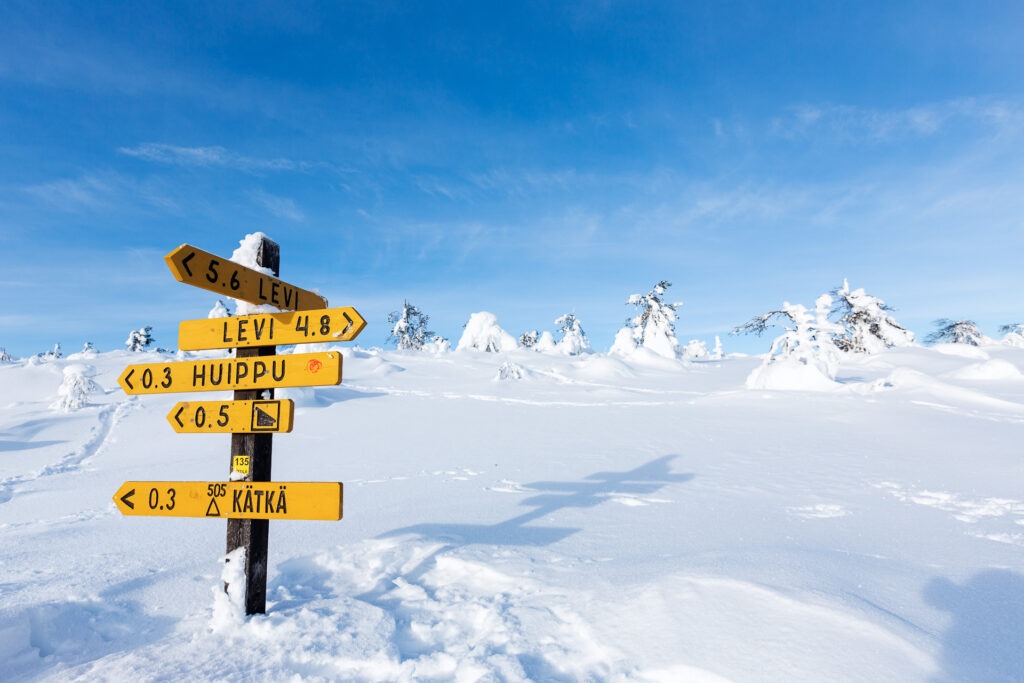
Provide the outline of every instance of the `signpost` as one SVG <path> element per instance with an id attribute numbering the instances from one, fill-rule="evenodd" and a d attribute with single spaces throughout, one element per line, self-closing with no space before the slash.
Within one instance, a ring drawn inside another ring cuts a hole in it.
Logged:
<path id="1" fill-rule="evenodd" d="M 367 323 L 353 307 L 269 314 L 262 314 L 221 318 L 212 318 L 184 321 L 179 324 L 178 345 L 182 350 L 216 349 L 274 345 L 285 345 L 318 342 L 343 342 L 355 339 Z"/>
<path id="2" fill-rule="evenodd" d="M 114 493 L 114 502 L 124 516 L 190 517 L 205 518 L 278 520 L 313 520 L 336 521 L 342 519 L 343 484 L 334 482 L 259 482 L 127 481 Z"/>
<path id="3" fill-rule="evenodd" d="M 279 280 L 279 246 L 264 237 L 257 252 L 257 268 L 273 272 L 273 276 L 183 244 L 164 258 L 177 281 L 255 304 L 268 304 L 288 312 L 185 321 L 179 327 L 179 348 L 184 350 L 235 349 L 235 358 L 129 365 L 117 380 L 126 394 L 142 395 L 197 391 L 233 390 L 232 400 L 178 402 L 166 417 L 176 433 L 231 433 L 230 480 L 223 482 L 125 482 L 114 495 L 114 502 L 123 515 L 214 518 L 227 520 L 227 553 L 245 547 L 246 614 L 265 613 L 267 554 L 270 520 L 341 520 L 344 489 L 342 483 L 271 482 L 272 434 L 292 431 L 294 402 L 274 399 L 275 387 L 336 385 L 342 381 L 342 355 L 335 351 L 276 356 L 276 345 L 353 340 L 367 323 L 353 307 L 327 308 L 327 301 L 320 295 Z"/>
<path id="4" fill-rule="evenodd" d="M 293 424 L 294 402 L 290 400 L 251 400 L 249 401 L 197 401 L 177 403 L 167 415 L 167 419 L 176 433 L 291 433 Z"/>

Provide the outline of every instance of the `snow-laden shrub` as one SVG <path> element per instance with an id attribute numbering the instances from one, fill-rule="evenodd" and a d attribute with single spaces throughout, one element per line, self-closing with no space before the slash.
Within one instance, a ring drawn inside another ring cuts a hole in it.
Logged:
<path id="1" fill-rule="evenodd" d="M 707 359 L 710 355 L 705 342 L 701 340 L 694 339 L 689 341 L 682 349 L 682 357 L 689 360 L 694 360 Z"/>
<path id="2" fill-rule="evenodd" d="M 1024 348 L 1024 324 L 1012 324 L 1000 326 L 1000 331 L 1004 336 L 1001 342 L 1007 345 L 1020 348 Z"/>
<path id="3" fill-rule="evenodd" d="M 530 330 L 532 331 L 525 332 L 519 337 L 518 342 L 519 346 L 523 348 L 533 348 L 536 344 L 540 335 L 537 330 Z"/>
<path id="4" fill-rule="evenodd" d="M 528 375 L 528 371 L 521 366 L 510 361 L 505 361 L 500 367 L 497 375 L 495 379 L 499 381 L 512 380 L 519 380 L 523 379 Z"/>
<path id="5" fill-rule="evenodd" d="M 974 322 L 969 320 L 960 320 L 940 319 L 935 322 L 939 329 L 929 335 L 925 340 L 930 343 L 941 343 L 964 344 L 972 346 L 978 346 L 991 343 L 993 341 L 982 333 Z"/>
<path id="6" fill-rule="evenodd" d="M 58 389 L 58 400 L 50 405 L 51 409 L 67 412 L 75 411 L 88 405 L 88 395 L 102 391 L 101 387 L 91 378 L 95 375 L 95 368 L 89 365 L 77 364 L 69 364 L 63 368 L 63 380 L 61 385 Z"/>
<path id="7" fill-rule="evenodd" d="M 209 312 L 207 317 L 210 319 L 226 318 L 231 317 L 231 313 L 225 304 L 220 300 L 218 300 Z"/>
<path id="8" fill-rule="evenodd" d="M 536 351 L 542 353 L 554 353 L 558 351 L 558 345 L 554 338 L 553 334 L 549 331 L 546 330 L 541 332 L 534 345 L 532 348 Z"/>
<path id="9" fill-rule="evenodd" d="M 128 350 L 132 352 L 140 352 L 144 351 L 155 341 L 152 335 L 152 326 L 147 326 L 136 330 L 132 330 L 129 334 L 125 344 Z"/>
<path id="10" fill-rule="evenodd" d="M 833 293 L 837 298 L 832 313 L 839 316 L 838 321 L 844 331 L 835 337 L 835 344 L 841 351 L 872 354 L 882 351 L 887 348 L 912 345 L 914 341 L 914 334 L 900 325 L 887 313 L 892 310 L 883 300 L 867 294 L 863 288 L 851 290 L 848 281 L 844 279 L 842 287 L 836 289 Z"/>
<path id="11" fill-rule="evenodd" d="M 638 314 L 627 322 L 625 327 L 618 332 L 610 352 L 622 355 L 628 355 L 638 348 L 644 348 L 662 357 L 676 358 L 678 349 L 678 342 L 675 331 L 675 321 L 679 318 L 676 309 L 682 306 L 682 302 L 668 303 L 662 298 L 671 283 L 663 280 L 655 285 L 647 295 L 635 294 L 628 297 L 627 304 L 636 307 Z"/>
<path id="12" fill-rule="evenodd" d="M 816 300 L 814 313 L 802 305 L 784 302 L 782 309 L 763 314 L 735 329 L 737 333 L 753 332 L 760 335 L 768 326 L 781 326 L 784 330 L 783 334 L 774 339 L 762 365 L 754 370 L 746 381 L 747 388 L 766 389 L 825 389 L 833 386 L 839 362 L 839 352 L 832 340 L 833 336 L 842 332 L 843 328 L 827 319 L 832 301 L 830 295 L 824 294 Z"/>
<path id="13" fill-rule="evenodd" d="M 472 314 L 457 345 L 457 350 L 474 350 L 488 352 L 500 352 L 507 351 L 517 348 L 516 339 L 500 327 L 495 314 L 488 312 L 478 312 Z"/>

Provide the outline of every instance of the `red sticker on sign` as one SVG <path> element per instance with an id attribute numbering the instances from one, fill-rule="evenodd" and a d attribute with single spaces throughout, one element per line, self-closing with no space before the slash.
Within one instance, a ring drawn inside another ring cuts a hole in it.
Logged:
<path id="1" fill-rule="evenodd" d="M 309 373 L 315 374 L 320 371 L 323 365 L 321 361 L 316 359 L 312 359 L 308 361 L 306 367 Z"/>

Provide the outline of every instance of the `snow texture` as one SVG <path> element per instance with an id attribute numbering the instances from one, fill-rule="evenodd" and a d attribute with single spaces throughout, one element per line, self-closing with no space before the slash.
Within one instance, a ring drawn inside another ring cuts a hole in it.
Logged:
<path id="1" fill-rule="evenodd" d="M 72 413 L 48 409 L 64 376 L 84 376 L 107 388 L 137 355 L 121 350 L 82 357 L 14 360 L 0 365 L 0 537 L 3 577 L 0 589 L 0 660 L 4 682 L 153 680 L 414 681 L 894 681 L 923 683 L 1021 680 L 1024 663 L 1024 483 L 1018 447 L 1024 418 L 1024 350 L 1008 344 L 956 345 L 892 347 L 873 354 L 840 354 L 832 378 L 757 357 L 725 356 L 712 362 L 667 359 L 641 348 L 629 356 L 595 353 L 573 356 L 512 347 L 496 353 L 429 354 L 346 347 L 344 384 L 296 390 L 295 431 L 274 437 L 274 479 L 281 481 L 343 481 L 345 514 L 341 522 L 271 521 L 266 615 L 242 615 L 238 556 L 225 563 L 223 520 L 121 516 L 110 497 L 124 481 L 224 480 L 229 467 L 229 436 L 172 434 L 165 416 L 182 395 L 126 396 L 117 389 L 96 391 Z M 748 390 L 745 379 L 760 367 L 787 377 Z M 494 381 L 500 367 L 529 381 Z M 152 360 L 174 361 L 175 355 L 156 351 Z"/>

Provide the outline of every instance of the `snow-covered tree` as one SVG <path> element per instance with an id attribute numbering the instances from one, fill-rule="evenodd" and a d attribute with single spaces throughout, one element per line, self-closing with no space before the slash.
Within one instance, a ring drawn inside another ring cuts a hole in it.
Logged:
<path id="1" fill-rule="evenodd" d="M 71 364 L 63 368 L 63 380 L 61 385 L 58 389 L 58 400 L 49 407 L 53 409 L 68 412 L 77 410 L 88 405 L 88 395 L 101 391 L 101 388 L 92 378 L 96 371 L 92 366 L 77 364 Z"/>
<path id="2" fill-rule="evenodd" d="M 63 358 L 63 355 L 60 343 L 55 343 L 54 347 L 49 351 L 39 354 L 39 357 L 46 360 L 52 360 L 59 359 Z"/>
<path id="3" fill-rule="evenodd" d="M 132 352 L 141 352 L 145 350 L 155 341 L 152 335 L 152 326 L 146 326 L 130 332 L 125 344 L 128 350 Z"/>
<path id="4" fill-rule="evenodd" d="M 836 299 L 832 311 L 833 315 L 838 315 L 838 322 L 845 330 L 835 337 L 835 345 L 842 351 L 858 353 L 877 353 L 887 348 L 911 345 L 914 341 L 913 333 L 899 325 L 888 313 L 893 310 L 881 299 L 867 294 L 863 288 L 851 290 L 845 278 L 842 286 L 832 292 Z"/>
<path id="5" fill-rule="evenodd" d="M 13 357 L 7 352 L 5 348 L 0 347 L 0 363 L 4 363 L 13 361 Z"/>
<path id="6" fill-rule="evenodd" d="M 714 347 L 709 356 L 712 360 L 719 360 L 724 358 L 723 346 L 719 336 L 717 334 L 715 337 L 715 343 Z"/>
<path id="7" fill-rule="evenodd" d="M 570 355 L 578 355 L 590 350 L 590 344 L 578 318 L 572 313 L 567 313 L 555 320 L 554 324 L 559 326 L 562 337 L 557 344 L 557 348 L 563 353 Z"/>
<path id="8" fill-rule="evenodd" d="M 619 331 L 611 350 L 616 353 L 628 353 L 637 348 L 645 348 L 661 356 L 671 358 L 676 357 L 678 346 L 675 330 L 675 322 L 678 318 L 677 309 L 682 306 L 682 302 L 669 303 L 663 300 L 666 289 L 672 284 L 663 280 L 655 285 L 647 295 L 632 294 L 627 301 L 627 305 L 636 306 L 637 314 L 634 318 L 627 320 L 626 326 Z"/>
<path id="9" fill-rule="evenodd" d="M 388 313 L 387 320 L 392 327 L 388 337 L 388 341 L 395 341 L 398 350 L 421 350 L 437 336 L 427 328 L 430 317 L 404 299 L 401 310 Z"/>
<path id="10" fill-rule="evenodd" d="M 839 352 L 833 341 L 833 336 L 844 332 L 842 327 L 828 320 L 832 299 L 827 293 L 816 299 L 814 312 L 802 305 L 785 302 L 781 309 L 765 313 L 734 329 L 736 334 L 753 333 L 760 335 L 770 326 L 781 326 L 785 332 L 774 340 L 762 366 L 754 371 L 747 381 L 748 386 L 762 388 L 789 388 L 793 387 L 772 386 L 769 376 L 772 372 L 769 368 L 777 364 L 794 368 L 803 376 L 796 379 L 810 387 L 834 380 L 838 368 Z"/>
<path id="11" fill-rule="evenodd" d="M 488 352 L 502 352 L 517 348 L 516 339 L 500 327 L 495 314 L 488 312 L 472 313 L 465 327 L 456 349 L 460 351 L 469 349 Z"/>
<path id="12" fill-rule="evenodd" d="M 220 300 L 218 300 L 208 314 L 208 318 L 211 319 L 224 318 L 231 317 L 231 313 L 225 304 Z"/>
<path id="13" fill-rule="evenodd" d="M 934 322 L 939 329 L 929 335 L 925 340 L 930 343 L 950 343 L 977 346 L 988 343 L 990 339 L 980 332 L 975 322 L 968 320 L 961 320 L 939 319 Z"/>
<path id="14" fill-rule="evenodd" d="M 505 361 L 500 367 L 497 375 L 495 379 L 500 381 L 511 380 L 520 380 L 528 377 L 528 371 L 521 366 L 510 361 Z"/>
<path id="15" fill-rule="evenodd" d="M 519 337 L 518 342 L 519 346 L 523 348 L 531 348 L 535 346 L 538 340 L 538 330 L 530 330 L 532 331 L 525 332 Z"/>

